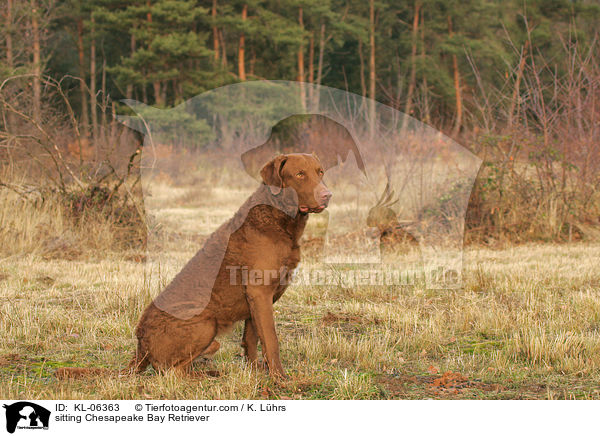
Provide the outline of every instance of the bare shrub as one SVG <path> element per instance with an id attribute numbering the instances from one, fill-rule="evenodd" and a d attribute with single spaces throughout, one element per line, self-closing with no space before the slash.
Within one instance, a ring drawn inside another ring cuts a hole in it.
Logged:
<path id="1" fill-rule="evenodd" d="M 595 37 L 590 44 L 585 45 L 576 40 L 563 41 L 563 55 L 550 60 L 538 53 L 527 49 L 531 42 L 515 50 L 519 55 L 517 64 L 501 89 L 485 86 L 478 75 L 475 61 L 471 60 L 480 88 L 475 103 L 479 111 L 474 116 L 482 127 L 472 140 L 472 147 L 485 161 L 472 194 L 467 220 L 468 239 L 484 241 L 502 239 L 513 241 L 537 240 L 570 241 L 577 239 L 594 239 L 598 237 L 600 202 L 600 132 L 598 118 L 600 111 L 600 74 L 598 53 L 598 41 Z"/>
<path id="2" fill-rule="evenodd" d="M 64 90 L 63 83 L 67 78 L 57 81 L 49 77 L 43 77 L 44 101 L 41 118 L 34 117 L 27 100 L 27 92 L 15 97 L 13 90 L 20 88 L 18 82 L 29 79 L 31 75 L 11 76 L 0 84 L 0 105 L 4 116 L 0 129 L 0 208 L 4 212 L 6 227 L 2 233 L 4 250 L 13 252 L 15 247 L 21 247 L 26 252 L 40 251 L 53 256 L 74 257 L 90 249 L 118 249 L 143 245 L 145 238 L 144 215 L 142 206 L 138 164 L 141 147 L 141 140 L 111 117 L 93 137 L 84 135 Z M 39 237 L 39 249 L 31 244 L 31 237 Z"/>

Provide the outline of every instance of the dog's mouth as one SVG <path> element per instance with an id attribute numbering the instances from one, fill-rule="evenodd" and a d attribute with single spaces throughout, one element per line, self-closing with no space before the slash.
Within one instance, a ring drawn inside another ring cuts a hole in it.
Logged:
<path id="1" fill-rule="evenodd" d="M 302 213 L 319 213 L 323 211 L 327 206 L 326 204 L 323 204 L 316 207 L 311 207 L 313 208 L 304 205 L 300 205 L 298 210 Z"/>

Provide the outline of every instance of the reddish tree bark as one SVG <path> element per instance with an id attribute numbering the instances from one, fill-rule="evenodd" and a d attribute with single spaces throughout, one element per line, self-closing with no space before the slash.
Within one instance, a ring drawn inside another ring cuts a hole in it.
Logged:
<path id="1" fill-rule="evenodd" d="M 31 9 L 31 26 L 33 41 L 32 47 L 33 67 L 33 117 L 37 122 L 41 122 L 41 47 L 40 40 L 39 17 L 38 18 L 39 11 L 35 0 L 31 0 L 32 11 Z"/>
<path id="2" fill-rule="evenodd" d="M 219 31 L 216 25 L 217 9 L 217 0 L 213 0 L 212 7 L 212 11 L 211 15 L 213 20 L 213 25 L 212 30 L 213 36 L 213 40 L 214 60 L 217 64 L 219 60 L 220 51 L 219 44 Z"/>
<path id="3" fill-rule="evenodd" d="M 452 54 L 452 60 L 453 76 L 455 92 L 456 116 L 454 126 L 452 132 L 452 136 L 457 136 L 460 130 L 462 124 L 462 120 L 463 110 L 462 103 L 461 82 L 460 73 L 458 67 L 458 63 L 456 54 Z M 454 35 L 451 16 L 448 16 L 448 22 L 449 36 L 451 37 Z"/>
<path id="4" fill-rule="evenodd" d="M 304 79 L 305 81 L 304 60 L 304 51 L 303 36 L 298 51 L 298 74 L 297 79 L 300 85 L 300 94 L 302 107 L 306 109 L 306 101 Z M 299 9 L 298 21 L 302 32 L 304 31 L 303 16 L 303 9 L 301 6 Z"/>
<path id="5" fill-rule="evenodd" d="M 96 94 L 96 56 L 95 25 L 95 20 L 93 16 L 91 18 L 92 27 L 91 25 L 90 59 L 90 86 L 89 84 L 90 100 L 91 117 L 92 127 L 92 133 L 95 138 L 98 133 L 98 126 Z"/>
<path id="6" fill-rule="evenodd" d="M 376 73 L 375 69 L 376 65 L 375 44 L 375 9 L 374 0 L 369 0 L 369 44 L 370 48 L 369 63 L 369 96 L 370 100 L 369 105 L 370 138 L 373 139 L 376 125 L 376 112 L 375 108 L 376 86 Z"/>
<path id="7" fill-rule="evenodd" d="M 308 78 L 308 82 L 312 85 L 314 84 L 314 33 L 311 32 L 310 36 L 309 45 Z M 312 105 L 314 98 L 314 87 L 310 86 L 308 93 L 308 102 Z"/>
<path id="8" fill-rule="evenodd" d="M 83 19 L 80 18 L 77 23 L 77 38 L 78 60 L 78 66 L 80 81 L 80 90 L 81 112 L 81 123 L 84 136 L 88 136 L 89 118 L 87 92 L 85 82 L 85 60 L 83 36 L 84 28 L 83 23 Z"/>
<path id="9" fill-rule="evenodd" d="M 417 41 L 419 25 L 419 17 L 421 5 L 420 0 L 416 0 L 414 4 L 414 11 L 412 28 L 411 39 L 411 58 L 410 56 L 411 69 L 404 112 L 407 115 L 411 115 L 413 99 L 416 83 L 416 65 L 417 45 Z"/>
<path id="10" fill-rule="evenodd" d="M 245 62 L 245 34 L 246 33 L 242 32 L 239 39 L 238 58 L 238 76 L 241 81 L 246 81 Z M 245 22 L 247 18 L 247 8 L 248 10 L 247 4 L 244 4 L 242 11 L 242 22 Z"/>

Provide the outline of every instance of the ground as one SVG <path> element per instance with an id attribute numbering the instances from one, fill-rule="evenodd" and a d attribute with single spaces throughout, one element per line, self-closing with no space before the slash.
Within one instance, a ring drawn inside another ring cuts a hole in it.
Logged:
<path id="1" fill-rule="evenodd" d="M 209 361 L 196 363 L 195 369 L 206 374 L 183 378 L 171 373 L 157 375 L 150 370 L 139 376 L 120 377 L 110 374 L 82 380 L 56 380 L 54 370 L 62 366 L 102 367 L 116 370 L 125 367 L 135 347 L 133 331 L 138 318 L 154 291 L 146 282 L 141 253 L 115 253 L 83 260 L 47 259 L 32 255 L 4 258 L 0 262 L 0 398 L 57 399 L 409 399 L 442 398 L 477 399 L 545 399 L 600 398 L 600 272 L 598 268 L 599 244 L 580 243 L 567 245 L 538 244 L 499 249 L 469 248 L 465 253 L 464 288 L 451 291 L 427 290 L 416 287 L 382 287 L 292 286 L 275 306 L 283 365 L 290 378 L 277 385 L 262 371 L 248 368 L 240 356 L 241 324 L 222 338 L 222 349 Z M 180 264 L 192 251 L 173 254 L 174 264 Z"/>

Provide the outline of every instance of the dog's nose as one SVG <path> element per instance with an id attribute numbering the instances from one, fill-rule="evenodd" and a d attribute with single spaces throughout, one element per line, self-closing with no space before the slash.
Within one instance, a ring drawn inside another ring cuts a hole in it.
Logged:
<path id="1" fill-rule="evenodd" d="M 325 203 L 329 202 L 330 198 L 332 197 L 332 193 L 328 190 L 326 189 L 320 193 L 320 200 Z"/>

